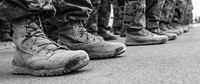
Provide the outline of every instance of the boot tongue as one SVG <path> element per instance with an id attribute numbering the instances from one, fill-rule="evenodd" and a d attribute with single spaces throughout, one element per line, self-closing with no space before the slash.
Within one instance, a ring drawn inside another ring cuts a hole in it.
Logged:
<path id="1" fill-rule="evenodd" d="M 34 48 L 37 50 L 48 49 L 52 50 L 56 49 L 61 48 L 60 45 L 57 44 L 51 40 L 47 38 L 41 29 L 41 28 L 38 22 L 34 20 L 31 20 L 27 22 L 26 29 L 26 33 L 27 31 L 26 35 L 26 39 L 24 39 L 23 43 L 28 44 L 32 45 L 30 46 L 35 46 Z"/>
<path id="2" fill-rule="evenodd" d="M 103 38 L 93 35 L 87 31 L 83 26 L 81 29 L 81 32 L 83 32 L 79 34 L 83 34 L 81 35 L 85 37 L 87 42 L 99 41 L 103 41 Z"/>
<path id="3" fill-rule="evenodd" d="M 80 21 L 75 21 L 76 24 L 74 25 L 78 28 L 74 29 L 77 37 L 78 39 L 77 38 L 78 41 L 83 43 L 88 42 L 101 41 L 102 41 L 102 38 L 99 37 L 99 39 L 97 36 L 93 35 L 87 31 L 83 25 L 84 24 Z"/>

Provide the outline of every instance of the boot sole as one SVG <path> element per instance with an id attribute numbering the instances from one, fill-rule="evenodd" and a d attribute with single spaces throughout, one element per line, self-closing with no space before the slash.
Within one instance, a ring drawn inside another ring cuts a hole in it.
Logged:
<path id="1" fill-rule="evenodd" d="M 124 53 L 125 53 L 126 49 L 125 47 L 119 47 L 121 48 L 117 48 L 115 51 L 102 53 L 89 53 L 90 60 L 91 59 L 102 59 L 113 58 L 118 56 Z"/>
<path id="2" fill-rule="evenodd" d="M 68 62 L 65 66 L 65 67 L 60 68 L 51 70 L 34 70 L 26 68 L 15 66 L 13 66 L 13 74 L 16 75 L 32 75 L 42 77 L 58 76 L 63 75 L 72 71 L 74 71 L 82 68 L 88 64 L 89 63 L 89 59 L 85 58 L 86 57 L 82 58 L 78 57 L 77 58 Z M 73 67 L 72 65 L 73 63 Z"/>
<path id="3" fill-rule="evenodd" d="M 159 42 L 146 42 L 144 43 L 140 42 L 142 43 L 138 43 L 134 42 L 136 43 L 130 42 L 126 42 L 125 45 L 128 46 L 137 46 L 146 45 L 150 45 L 163 44 L 167 42 L 168 40 L 169 39 L 164 39 Z"/>

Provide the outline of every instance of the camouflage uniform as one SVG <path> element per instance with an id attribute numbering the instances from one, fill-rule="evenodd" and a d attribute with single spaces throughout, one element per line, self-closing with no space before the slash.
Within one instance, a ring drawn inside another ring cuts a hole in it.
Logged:
<path id="1" fill-rule="evenodd" d="M 161 10 L 163 6 L 164 0 L 128 0 L 126 3 L 125 15 L 124 20 L 124 27 L 126 28 L 137 29 L 149 28 L 147 29 L 156 28 L 160 25 L 159 24 L 161 12 Z"/>
<path id="2" fill-rule="evenodd" d="M 174 23 L 177 24 L 181 24 L 183 20 L 184 15 L 184 11 L 186 4 L 185 0 L 176 0 L 175 6 L 173 12 L 174 10 L 172 19 L 171 23 L 174 24 Z"/>
<path id="3" fill-rule="evenodd" d="M 192 20 L 192 7 L 191 0 L 173 0 L 172 6 L 171 4 L 170 7 L 169 7 L 171 11 L 170 13 L 169 11 L 169 17 L 168 15 L 169 19 L 167 23 L 166 21 L 167 26 L 166 24 L 167 28 L 168 28 L 172 30 L 176 30 L 180 32 L 176 34 L 178 34 L 179 35 L 183 33 L 189 32 L 189 28 L 186 26 L 187 22 L 189 24 Z"/>
<path id="4" fill-rule="evenodd" d="M 110 8 L 111 4 L 111 0 L 91 0 L 91 2 L 93 6 L 92 10 L 93 8 L 93 10 L 90 17 L 86 23 L 85 25 L 88 31 L 88 32 L 93 33 L 99 32 L 100 33 L 104 33 L 109 29 L 107 28 L 110 14 L 111 6 Z"/>
<path id="5" fill-rule="evenodd" d="M 79 0 L 79 3 L 75 1 L 71 0 L 66 1 L 58 0 L 53 0 L 53 2 L 50 0 L 24 0 L 20 1 L 16 0 L 11 0 L 11 2 L 16 2 L 12 4 L 15 6 L 13 6 L 7 7 L 3 5 L 1 5 L 1 11 L 0 9 L 1 16 L 5 16 L 0 18 L 4 20 L 9 21 L 13 19 L 21 17 L 26 16 L 33 14 L 40 14 L 40 16 L 46 20 L 51 18 L 53 17 L 57 19 L 57 18 L 59 19 L 55 21 L 63 22 L 68 21 L 70 19 L 74 19 L 87 20 L 89 16 L 89 12 L 91 11 L 91 7 L 92 7 L 89 1 L 87 0 L 83 0 L 80 2 Z M 24 7 L 24 9 L 20 8 L 17 9 L 17 8 L 20 4 L 21 7 Z M 17 10 L 9 10 L 15 8 Z M 55 16 L 55 12 L 57 12 L 56 18 Z M 77 6 L 72 5 L 72 4 L 76 4 Z M 7 4 L 5 5 L 9 5 L 11 4 Z M 56 11 L 55 9 L 56 6 Z M 73 11 L 68 11 L 71 10 Z M 79 4 L 80 3 L 82 4 Z"/>
<path id="6" fill-rule="evenodd" d="M 169 23 L 170 23 L 173 16 L 173 10 L 175 6 L 175 1 L 177 0 L 165 0 L 164 5 L 162 10 L 161 17 L 160 21 L 168 24 Z"/>
<path id="7" fill-rule="evenodd" d="M 193 21 L 193 13 L 192 12 L 193 8 L 192 1 L 190 0 L 186 0 L 187 5 L 185 6 L 183 18 L 182 23 L 183 25 L 187 25 L 192 23 Z"/>
<path id="8" fill-rule="evenodd" d="M 124 17 L 124 23 L 123 25 L 127 32 L 125 43 L 127 45 L 144 45 L 151 44 L 164 43 L 168 41 L 170 36 L 170 40 L 172 36 L 173 35 L 166 35 L 166 33 L 162 33 L 159 29 L 159 25 L 160 17 L 162 10 L 163 4 L 165 0 L 127 0 L 125 4 Z"/>
<path id="9" fill-rule="evenodd" d="M 114 35 L 116 32 L 116 34 L 121 32 L 123 29 L 122 25 L 123 21 L 123 14 L 124 10 L 125 0 L 112 0 L 113 7 L 114 13 L 114 18 L 113 25 Z"/>
<path id="10" fill-rule="evenodd" d="M 172 19 L 170 23 L 174 28 L 179 30 L 184 33 L 189 32 L 189 27 L 185 25 L 188 24 L 192 21 L 193 16 L 192 18 L 192 4 L 190 0 L 176 0 L 175 6 L 173 11 L 173 15 Z"/>
<path id="11" fill-rule="evenodd" d="M 5 21 L 11 21 L 11 20 L 25 16 L 31 15 L 34 14 L 38 14 L 42 12 L 46 12 L 40 15 L 46 18 L 50 18 L 54 16 L 55 12 L 56 12 L 51 0 L 19 0 L 21 1 L 17 0 L 9 0 L 11 1 L 7 1 L 3 4 L 1 4 L 0 8 L 0 12 L 1 16 L 0 18 Z M 11 9 L 15 9 L 16 10 L 11 10 Z"/>

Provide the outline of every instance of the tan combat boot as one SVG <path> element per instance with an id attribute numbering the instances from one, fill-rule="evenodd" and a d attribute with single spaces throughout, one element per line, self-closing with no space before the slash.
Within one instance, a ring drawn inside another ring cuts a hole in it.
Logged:
<path id="1" fill-rule="evenodd" d="M 173 40 L 177 39 L 178 35 L 177 37 L 177 34 L 173 33 L 167 33 L 167 32 L 162 30 L 158 28 L 154 28 L 156 29 L 150 29 L 150 32 L 154 33 L 158 35 L 165 35 L 170 39 L 168 40 Z"/>
<path id="2" fill-rule="evenodd" d="M 169 25 L 170 24 L 165 25 L 164 23 L 160 23 L 159 26 L 160 29 L 168 33 L 174 33 L 178 35 L 180 35 L 184 32 L 180 29 L 176 29 Z"/>
<path id="3" fill-rule="evenodd" d="M 168 41 L 168 37 L 165 35 L 159 35 L 152 33 L 149 31 L 145 29 L 141 29 L 143 30 L 133 31 L 127 31 L 126 39 L 125 41 L 125 45 L 130 46 L 144 45 L 159 44 L 166 43 Z"/>
<path id="4" fill-rule="evenodd" d="M 89 61 L 89 59 L 88 54 L 84 51 L 80 50 L 74 51 L 72 51 L 65 47 L 63 47 L 56 43 L 48 39 L 41 30 L 42 28 L 41 23 L 39 18 L 33 17 L 24 17 L 26 18 L 21 18 L 14 21 L 13 22 L 13 27 L 14 31 L 13 40 L 16 46 L 16 50 L 13 61 L 13 74 L 24 75 L 46 76 L 53 76 L 62 75 L 71 71 L 73 71 L 81 68 L 87 65 Z"/>
<path id="5" fill-rule="evenodd" d="M 120 55 L 125 52 L 126 48 L 126 46 L 122 43 L 113 43 L 104 41 L 87 32 L 83 25 L 82 21 L 69 20 L 71 21 L 64 23 L 60 25 L 58 29 L 59 31 L 59 35 L 58 40 L 59 38 L 58 42 L 62 45 L 66 46 L 70 49 L 75 50 L 85 50 L 89 55 L 90 59 L 106 58 L 115 57 Z"/>

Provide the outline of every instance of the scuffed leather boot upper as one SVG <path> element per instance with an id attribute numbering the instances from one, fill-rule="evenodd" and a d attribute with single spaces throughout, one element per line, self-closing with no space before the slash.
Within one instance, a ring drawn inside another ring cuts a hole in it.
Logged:
<path id="1" fill-rule="evenodd" d="M 122 43 L 114 43 L 106 42 L 102 40 L 97 37 L 94 36 L 87 32 L 83 25 L 81 21 L 74 21 L 72 20 L 67 23 L 63 23 L 65 24 L 59 26 L 59 43 L 66 46 L 70 49 L 75 50 L 85 50 L 89 55 L 89 56 L 91 59 L 96 58 L 106 58 L 111 57 L 122 54 L 126 50 L 126 46 Z"/>
<path id="2" fill-rule="evenodd" d="M 45 76 L 60 75 L 67 72 L 84 66 L 88 64 L 89 59 L 88 54 L 84 51 L 79 50 L 77 51 L 71 51 L 67 48 L 61 46 L 50 40 L 46 37 L 42 31 L 42 27 L 39 19 L 35 17 L 28 17 L 26 18 L 22 18 L 17 20 L 13 22 L 14 35 L 13 36 L 14 43 L 16 44 L 16 52 L 13 60 L 13 64 L 15 68 L 14 71 L 15 74 L 30 74 L 38 76 Z"/>
<path id="3" fill-rule="evenodd" d="M 165 35 L 170 39 L 168 40 L 173 40 L 177 39 L 178 35 L 177 37 L 177 34 L 173 33 L 167 33 L 167 32 L 162 30 L 158 28 L 154 28 L 156 29 L 150 29 L 150 32 L 160 35 Z"/>
<path id="4" fill-rule="evenodd" d="M 155 44 L 164 43 L 168 41 L 168 37 L 164 35 L 159 35 L 152 33 L 149 31 L 145 29 L 141 29 L 143 30 L 131 31 L 127 32 L 125 43 L 125 44 L 129 46 L 140 45 L 144 45 Z"/>

